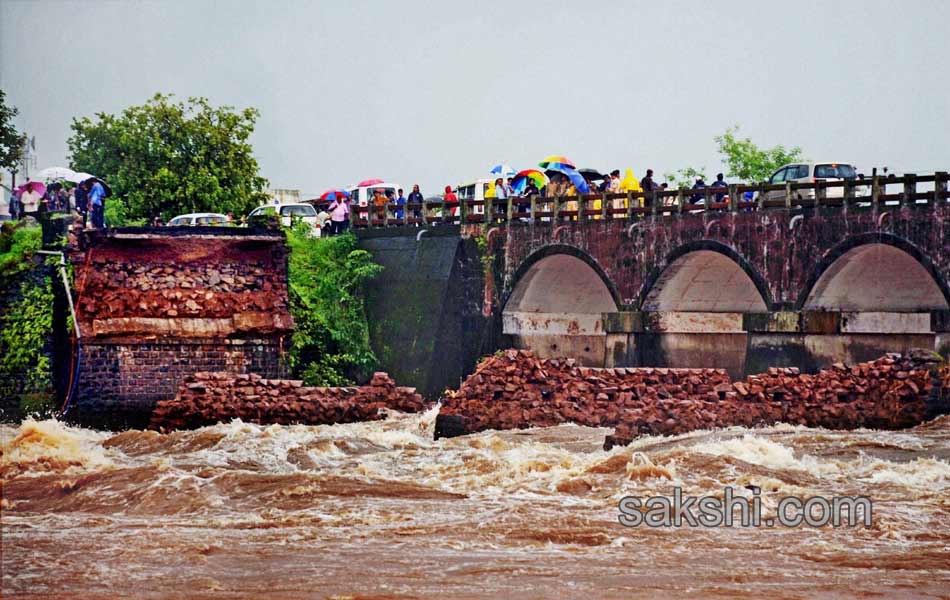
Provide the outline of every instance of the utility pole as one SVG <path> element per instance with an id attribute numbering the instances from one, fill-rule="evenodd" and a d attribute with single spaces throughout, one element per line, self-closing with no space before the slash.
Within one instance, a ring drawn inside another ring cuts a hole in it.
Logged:
<path id="1" fill-rule="evenodd" d="M 29 181 L 29 176 L 30 168 L 36 166 L 35 147 L 35 136 L 30 137 L 24 133 L 24 142 L 20 161 L 22 165 L 22 169 L 26 181 Z"/>

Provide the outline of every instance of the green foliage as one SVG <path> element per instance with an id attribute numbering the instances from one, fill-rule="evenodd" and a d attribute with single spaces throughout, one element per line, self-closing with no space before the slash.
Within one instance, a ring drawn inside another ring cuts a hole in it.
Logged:
<path id="1" fill-rule="evenodd" d="M 112 198 L 106 202 L 104 210 L 104 220 L 106 225 L 110 227 L 124 227 L 129 219 L 129 213 L 127 203 L 121 198 Z"/>
<path id="2" fill-rule="evenodd" d="M 728 129 L 724 134 L 714 137 L 719 152 L 723 157 L 723 163 L 728 167 L 727 176 L 739 178 L 742 182 L 759 182 L 768 179 L 776 169 L 787 163 L 800 162 L 804 160 L 801 148 L 797 147 L 787 148 L 782 145 L 764 149 L 757 147 L 750 138 L 738 138 L 739 129 L 738 125 Z"/>
<path id="3" fill-rule="evenodd" d="M 489 251 L 489 247 L 487 235 L 480 235 L 474 238 L 480 254 L 480 260 L 486 280 L 492 278 L 492 270 L 494 262 L 494 256 Z"/>
<path id="4" fill-rule="evenodd" d="M 18 113 L 18 109 L 14 107 L 7 107 L 5 100 L 5 92 L 0 88 L 0 169 L 9 170 L 15 170 L 21 156 L 23 145 L 25 141 L 25 134 L 19 133 L 13 124 L 13 119 Z"/>
<path id="5" fill-rule="evenodd" d="M 50 279 L 45 277 L 42 287 L 25 282 L 20 287 L 20 298 L 0 313 L 0 398 L 16 396 L 20 394 L 48 394 L 51 385 L 49 359 L 41 352 L 52 330 L 53 318 L 53 294 Z M 26 387 L 20 390 L 21 380 Z"/>
<path id="6" fill-rule="evenodd" d="M 365 282 L 378 274 L 383 268 L 373 263 L 370 253 L 357 248 L 356 236 L 350 234 L 327 238 L 310 237 L 310 227 L 305 223 L 299 223 L 288 231 L 288 243 L 291 249 L 289 264 L 289 284 L 292 301 L 291 309 L 295 324 L 288 362 L 290 369 L 308 385 L 347 385 L 369 373 L 376 364 L 376 359 L 370 347 L 362 290 Z"/>
<path id="7" fill-rule="evenodd" d="M 697 178 L 702 178 L 705 182 L 706 178 L 705 171 L 705 166 L 698 168 L 690 167 L 683 168 L 673 172 L 664 173 L 664 177 L 669 183 L 671 189 L 675 189 L 690 188 L 694 185 Z"/>
<path id="8" fill-rule="evenodd" d="M 30 259 L 42 246 L 42 230 L 39 226 L 28 227 L 20 225 L 14 225 L 4 224 L 0 238 L 0 276 L 8 276 L 32 267 Z"/>
<path id="9" fill-rule="evenodd" d="M 56 411 L 56 401 L 54 396 L 48 392 L 30 392 L 20 396 L 19 406 L 21 415 L 28 416 L 33 416 L 36 418 L 50 418 Z"/>
<path id="10" fill-rule="evenodd" d="M 109 182 L 114 194 L 106 203 L 107 210 L 121 198 L 126 206 L 113 211 L 113 220 L 148 219 L 160 215 L 166 220 L 183 213 L 208 212 L 243 214 L 266 201 L 265 188 L 267 180 L 259 176 L 259 167 L 253 156 L 249 139 L 259 114 L 256 109 L 250 108 L 238 111 L 228 106 L 213 108 L 205 98 L 189 98 L 187 102 L 173 102 L 170 95 L 157 94 L 144 105 L 127 108 L 119 115 L 99 113 L 93 118 L 74 119 L 71 125 L 73 134 L 68 140 L 72 167 L 77 170 L 96 174 Z"/>
<path id="11" fill-rule="evenodd" d="M 145 218 L 132 218 L 126 202 L 120 198 L 113 198 L 106 201 L 104 212 L 104 220 L 106 225 L 110 227 L 143 226 L 148 224 L 149 220 Z"/>

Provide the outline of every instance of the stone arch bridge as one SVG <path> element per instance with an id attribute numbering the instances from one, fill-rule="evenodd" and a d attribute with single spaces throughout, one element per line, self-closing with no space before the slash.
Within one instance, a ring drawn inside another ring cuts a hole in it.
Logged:
<path id="1" fill-rule="evenodd" d="M 509 200 L 501 207 L 491 201 L 463 200 L 453 208 L 443 203 L 407 205 L 407 218 L 353 219 L 362 246 L 387 268 L 371 285 L 368 304 L 371 340 L 384 369 L 431 396 L 457 383 L 472 370 L 478 357 L 504 347 L 530 348 L 542 357 L 568 356 L 590 366 L 726 367 L 735 376 L 775 366 L 796 366 L 809 371 L 831 363 L 860 361 L 916 347 L 950 350 L 950 203 L 947 172 L 932 175 L 874 178 L 869 182 L 786 183 L 780 186 L 730 186 L 724 201 L 707 188 L 702 204 L 689 204 L 686 191 L 557 199 Z M 757 194 L 754 201 L 731 201 L 747 192 Z"/>
<path id="2" fill-rule="evenodd" d="M 782 365 L 814 369 L 831 362 L 864 360 L 913 347 L 938 348 L 950 343 L 950 204 L 940 203 L 858 210 L 844 208 L 788 209 L 653 215 L 639 220 L 595 220 L 548 226 L 505 227 L 490 231 L 488 237 L 501 269 L 497 300 L 507 344 L 531 349 L 543 356 L 571 356 L 590 366 L 720 366 L 736 374 Z"/>

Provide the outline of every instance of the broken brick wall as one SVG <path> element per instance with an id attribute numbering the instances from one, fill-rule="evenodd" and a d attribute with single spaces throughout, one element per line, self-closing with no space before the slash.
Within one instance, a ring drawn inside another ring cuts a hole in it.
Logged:
<path id="1" fill-rule="evenodd" d="M 254 373 L 266 377 L 279 377 L 282 351 L 294 325 L 288 311 L 287 250 L 283 233 L 243 228 L 136 228 L 82 233 L 74 239 L 70 255 L 74 273 L 77 319 L 82 334 L 77 391 L 69 416 L 94 425 L 143 425 L 157 402 L 174 397 L 181 380 L 194 372 Z"/>

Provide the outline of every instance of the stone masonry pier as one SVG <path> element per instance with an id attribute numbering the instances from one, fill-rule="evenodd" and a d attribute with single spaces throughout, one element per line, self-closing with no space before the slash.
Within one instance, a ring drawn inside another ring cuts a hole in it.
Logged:
<path id="1" fill-rule="evenodd" d="M 70 417 L 99 424 L 145 424 L 157 401 L 174 398 L 182 380 L 193 372 L 206 371 L 279 377 L 282 346 L 294 326 L 288 309 L 287 254 L 283 232 L 254 228 L 138 228 L 85 231 L 72 237 L 70 257 L 75 276 L 77 318 L 81 332 L 76 393 Z"/>

